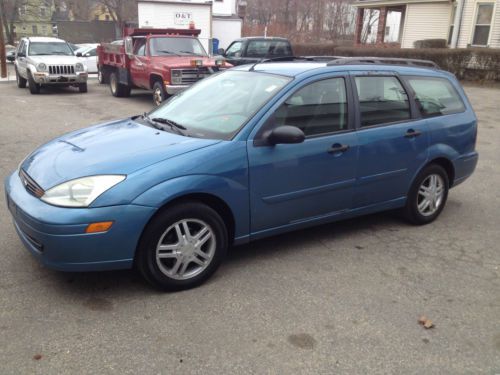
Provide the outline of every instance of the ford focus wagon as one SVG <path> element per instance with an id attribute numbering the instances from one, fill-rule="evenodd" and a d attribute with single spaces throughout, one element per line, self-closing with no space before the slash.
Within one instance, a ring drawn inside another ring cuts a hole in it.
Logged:
<path id="1" fill-rule="evenodd" d="M 18 234 L 27 249 L 46 266 L 61 271 L 96 271 L 136 267 L 151 284 L 162 289 L 176 290 L 198 286 L 216 271 L 230 246 L 305 227 L 384 210 L 400 209 L 411 223 L 426 224 L 436 219 L 444 208 L 450 190 L 473 174 L 478 158 L 476 150 L 477 120 L 469 101 L 454 76 L 427 62 L 410 60 L 396 61 L 340 58 L 332 61 L 266 62 L 234 68 L 201 81 L 148 114 L 111 122 L 72 132 L 43 145 L 28 156 L 5 182 L 8 205 Z"/>

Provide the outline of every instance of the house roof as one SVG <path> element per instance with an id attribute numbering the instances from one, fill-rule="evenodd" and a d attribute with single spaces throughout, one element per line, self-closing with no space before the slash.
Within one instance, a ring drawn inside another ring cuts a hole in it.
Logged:
<path id="1" fill-rule="evenodd" d="M 356 0 L 353 4 L 354 7 L 367 8 L 374 8 L 382 6 L 397 6 L 409 4 L 414 3 L 450 3 L 450 0 Z"/>

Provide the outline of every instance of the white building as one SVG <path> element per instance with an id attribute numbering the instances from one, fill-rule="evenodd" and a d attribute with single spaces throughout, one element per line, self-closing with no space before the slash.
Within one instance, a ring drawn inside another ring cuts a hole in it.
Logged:
<path id="1" fill-rule="evenodd" d="M 168 28 L 188 28 L 192 21 L 197 29 L 201 29 L 200 40 L 207 51 L 211 51 L 211 40 L 215 38 L 219 40 L 219 47 L 226 48 L 233 40 L 241 37 L 242 20 L 238 15 L 242 8 L 246 7 L 246 2 L 241 0 L 138 0 L 138 15 L 139 27 Z"/>
<path id="2" fill-rule="evenodd" d="M 398 41 L 402 48 L 413 48 L 415 41 L 427 39 L 444 39 L 448 41 L 448 45 L 453 48 L 482 47 L 500 48 L 500 0 L 357 0 L 353 5 L 358 9 L 356 33 L 356 43 L 360 43 L 366 16 L 371 11 L 376 9 L 379 14 L 376 34 L 376 43 L 385 43 Z M 386 24 L 391 17 L 391 13 L 399 13 L 400 17 L 399 26 Z M 393 35 L 388 41 L 386 26 L 390 26 L 390 29 L 398 28 L 398 32 L 388 31 Z"/>

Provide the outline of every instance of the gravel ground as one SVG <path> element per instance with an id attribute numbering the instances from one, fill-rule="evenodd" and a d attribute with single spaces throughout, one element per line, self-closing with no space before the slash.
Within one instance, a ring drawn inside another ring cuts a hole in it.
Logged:
<path id="1" fill-rule="evenodd" d="M 299 373 L 322 374 L 500 374 L 500 145 L 500 88 L 467 86 L 466 90 L 480 118 L 478 145 L 480 160 L 474 177 L 452 191 L 446 208 L 438 221 L 425 227 L 410 226 L 389 214 L 380 214 L 318 227 L 272 238 L 234 249 L 217 274 L 206 284 L 198 289 L 172 294 L 161 294 L 151 289 L 132 271 L 77 274 L 58 273 L 40 266 L 23 247 L 15 232 L 2 193 L 0 197 L 0 374 L 90 374 L 94 373 L 147 374 L 284 374 Z M 110 119 L 141 113 L 151 107 L 151 94 L 138 92 L 128 99 L 111 98 L 108 88 L 91 81 L 88 94 L 79 94 L 73 89 L 47 91 L 36 97 L 10 83 L 0 83 L 0 175 L 4 177 L 15 169 L 24 156 L 39 145 L 65 132 Z M 416 322 L 422 313 L 435 322 L 435 328 L 426 330 Z"/>

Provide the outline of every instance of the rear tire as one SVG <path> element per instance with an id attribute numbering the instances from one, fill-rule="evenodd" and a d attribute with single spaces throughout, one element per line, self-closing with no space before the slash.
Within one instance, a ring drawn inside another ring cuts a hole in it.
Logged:
<path id="1" fill-rule="evenodd" d="M 105 72 L 103 72 L 101 68 L 98 67 L 98 81 L 100 84 L 104 84 L 108 83 L 108 76 L 107 78 Z"/>
<path id="2" fill-rule="evenodd" d="M 121 84 L 119 81 L 117 72 L 112 72 L 110 75 L 110 90 L 113 96 L 118 97 L 128 97 L 130 94 L 131 88 L 130 86 Z"/>
<path id="3" fill-rule="evenodd" d="M 31 94 L 39 94 L 40 90 L 40 85 L 35 82 L 30 72 L 28 72 L 28 83 L 29 89 Z"/>
<path id="4" fill-rule="evenodd" d="M 426 167 L 418 174 L 413 183 L 408 194 L 406 206 L 404 210 L 405 217 L 412 223 L 416 225 L 423 225 L 433 222 L 440 214 L 444 208 L 447 200 L 449 188 L 449 179 L 445 169 L 436 164 L 431 164 Z"/>
<path id="5" fill-rule="evenodd" d="M 159 106 L 168 98 L 168 94 L 167 94 L 165 89 L 164 86 L 161 81 L 155 81 L 153 87 L 153 101 L 154 105 Z"/>
<path id="6" fill-rule="evenodd" d="M 226 255 L 228 244 L 228 236 L 226 227 L 221 217 L 211 208 L 203 204 L 195 202 L 186 202 L 173 206 L 161 212 L 148 224 L 143 233 L 137 250 L 135 262 L 138 269 L 145 279 L 156 288 L 166 291 L 189 289 L 198 286 L 207 280 L 217 269 Z"/>
<path id="7" fill-rule="evenodd" d="M 80 94 L 81 93 L 86 93 L 88 92 L 88 88 L 87 83 L 80 83 L 78 86 Z"/>
<path id="8" fill-rule="evenodd" d="M 17 68 L 15 69 L 16 77 L 17 87 L 20 88 L 26 88 L 27 80 L 19 75 Z"/>

